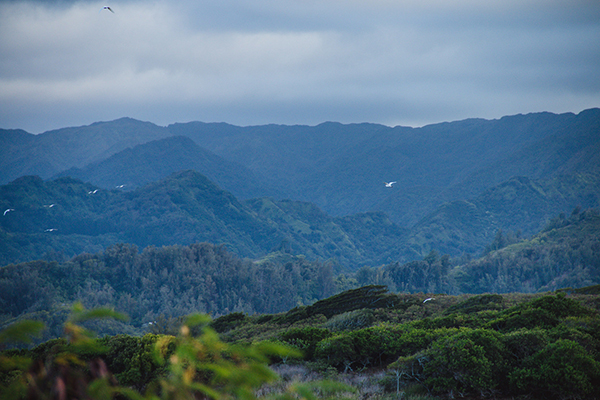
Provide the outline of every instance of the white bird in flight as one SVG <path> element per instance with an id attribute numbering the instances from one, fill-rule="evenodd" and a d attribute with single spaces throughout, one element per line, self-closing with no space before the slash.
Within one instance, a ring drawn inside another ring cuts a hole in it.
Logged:
<path id="1" fill-rule="evenodd" d="M 48 228 L 50 229 L 46 229 L 45 232 L 52 232 L 58 230 L 55 228 Z"/>
<path id="2" fill-rule="evenodd" d="M 89 190 L 88 194 L 95 194 L 98 190 L 99 189 L 94 189 L 96 190 L 90 191 Z"/>
<path id="3" fill-rule="evenodd" d="M 44 205 L 44 207 L 51 208 L 55 206 L 57 204 L 52 204 L 48 205 Z"/>
<path id="4" fill-rule="evenodd" d="M 120 185 L 116 186 L 116 188 L 124 188 L 125 184 Z"/>
<path id="5" fill-rule="evenodd" d="M 113 13 L 115 12 L 108 6 L 104 6 L 101 10 L 101 11 L 106 9 L 107 10 Z"/>
<path id="6" fill-rule="evenodd" d="M 3 214 L 5 216 L 8 212 L 13 211 L 15 210 L 13 209 L 6 209 Z"/>
<path id="7" fill-rule="evenodd" d="M 391 188 L 394 183 L 395 185 L 396 181 L 391 181 L 393 182 L 384 182 L 385 186 Z"/>
<path id="8" fill-rule="evenodd" d="M 429 302 L 427 301 L 435 300 L 435 298 L 431 297 L 426 299 L 422 302 L 424 303 Z"/>

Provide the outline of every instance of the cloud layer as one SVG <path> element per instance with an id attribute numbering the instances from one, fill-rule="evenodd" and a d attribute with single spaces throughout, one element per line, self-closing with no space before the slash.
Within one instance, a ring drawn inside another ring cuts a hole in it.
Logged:
<path id="1" fill-rule="evenodd" d="M 421 0 L 256 0 L 190 1 L 159 0 L 153 1 L 120 1 L 110 4 L 85 1 L 16 1 L 0 2 L 0 128 L 22 128 L 35 133 L 56 128 L 128 116 L 161 124 L 194 120 L 227 122 L 240 125 L 275 123 L 292 124 L 315 124 L 329 120 L 344 122 L 373 122 L 391 125 L 416 125 L 472 117 L 495 118 L 510 114 L 540 111 L 565 112 L 600 106 L 600 2 L 579 0 L 463 1 Z M 115 13 L 101 9 L 109 4 Z"/>

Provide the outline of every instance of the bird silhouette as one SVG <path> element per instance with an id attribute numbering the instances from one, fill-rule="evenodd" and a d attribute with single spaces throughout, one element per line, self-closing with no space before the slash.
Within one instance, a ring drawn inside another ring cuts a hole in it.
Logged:
<path id="1" fill-rule="evenodd" d="M 391 188 L 394 183 L 395 185 L 396 181 L 391 181 L 393 182 L 384 182 L 385 186 Z"/>
<path id="2" fill-rule="evenodd" d="M 111 12 L 111 13 L 115 13 L 114 12 L 109 6 L 104 6 L 101 10 L 101 11 L 106 9 L 107 10 Z"/>

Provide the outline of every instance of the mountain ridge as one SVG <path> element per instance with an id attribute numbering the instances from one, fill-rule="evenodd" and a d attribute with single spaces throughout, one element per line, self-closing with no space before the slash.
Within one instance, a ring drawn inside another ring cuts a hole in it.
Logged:
<path id="1" fill-rule="evenodd" d="M 20 146 L 15 146 L 10 155 L 0 159 L 1 183 L 6 183 L 23 175 L 37 175 L 46 179 L 72 167 L 83 167 L 88 164 L 99 161 L 111 155 L 128 147 L 168 136 L 172 136 L 166 129 L 148 122 L 139 121 L 129 118 L 122 118 L 111 122 L 97 122 L 86 126 L 65 128 L 49 131 L 36 135 L 27 136 L 30 140 Z M 10 142 L 5 135 L 0 135 L 0 147 L 10 146 Z"/>
<path id="2" fill-rule="evenodd" d="M 251 171 L 237 163 L 225 160 L 221 157 L 199 146 L 191 139 L 185 136 L 171 136 L 130 147 L 118 152 L 103 160 L 86 166 L 82 168 L 72 168 L 58 174 L 53 177 L 71 176 L 107 189 L 119 187 L 125 190 L 130 190 L 164 178 L 173 173 L 189 169 L 195 170 L 206 176 L 224 189 L 235 193 L 237 197 L 244 198 L 273 195 L 274 191 L 267 188 L 260 190 L 266 186 L 257 179 Z"/>

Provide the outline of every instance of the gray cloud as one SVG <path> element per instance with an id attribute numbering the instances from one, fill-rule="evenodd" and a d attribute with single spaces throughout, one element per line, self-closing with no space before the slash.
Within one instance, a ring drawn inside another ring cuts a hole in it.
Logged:
<path id="1" fill-rule="evenodd" d="M 389 0 L 323 0 L 189 1 L 159 0 L 155 2 L 120 1 L 110 5 L 116 13 L 102 12 L 103 3 L 83 1 L 61 2 L 0 2 L 0 128 L 22 128 L 34 132 L 127 116 L 163 124 L 193 120 L 222 121 L 243 125 L 270 123 L 314 124 L 329 120 L 344 122 L 374 122 L 392 125 L 416 125 L 472 117 L 495 118 L 509 114 L 542 111 L 565 112 L 600 106 L 600 4 L 596 1 L 520 0 L 495 1 Z"/>

